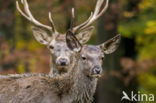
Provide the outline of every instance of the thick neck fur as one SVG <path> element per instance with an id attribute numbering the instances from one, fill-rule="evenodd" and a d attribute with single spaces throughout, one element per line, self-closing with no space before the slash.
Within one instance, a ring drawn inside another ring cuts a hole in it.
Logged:
<path id="1" fill-rule="evenodd" d="M 69 70 L 69 74 L 67 74 L 69 78 L 70 82 L 73 82 L 73 86 L 71 88 L 71 94 L 73 98 L 74 96 L 74 100 L 73 103 L 89 103 L 93 100 L 93 96 L 95 92 L 96 88 L 97 80 L 97 78 L 92 78 L 87 76 L 83 73 L 83 69 L 84 69 L 82 64 L 80 60 L 79 61 L 75 61 L 75 64 L 71 70 L 70 72 Z"/>
<path id="2" fill-rule="evenodd" d="M 52 59 L 52 57 L 51 55 L 50 62 L 50 70 L 49 75 L 53 76 L 53 77 L 66 74 L 68 72 L 68 68 L 71 68 L 72 66 L 73 63 L 74 65 L 74 60 L 71 59 L 71 62 L 69 66 L 63 67 L 58 67 Z"/>
<path id="3" fill-rule="evenodd" d="M 52 57 L 51 55 L 50 62 L 50 70 L 49 75 L 53 76 L 53 77 L 64 74 L 63 70 L 62 72 L 59 72 L 58 68 L 59 69 L 65 70 L 63 68 L 59 68 L 54 62 L 52 58 Z"/>
<path id="4" fill-rule="evenodd" d="M 87 76 L 83 73 L 83 66 L 81 62 L 81 60 L 77 59 L 74 60 L 75 63 L 73 64 L 72 65 L 68 73 L 65 74 L 60 76 L 52 77 L 49 75 L 35 74 L 34 76 L 33 74 L 27 75 L 17 75 L 16 74 L 15 79 L 20 79 L 21 77 L 21 80 L 18 80 L 18 82 L 20 81 L 21 86 L 24 88 L 26 87 L 22 85 L 28 85 L 24 83 L 26 83 L 27 79 L 30 83 L 29 78 L 33 84 L 33 80 L 36 81 L 45 81 L 41 83 L 44 88 L 45 86 L 45 90 L 43 91 L 47 91 L 52 98 L 54 94 L 55 95 L 56 95 L 58 99 L 55 102 L 59 100 L 60 102 L 57 103 L 90 103 L 93 99 L 93 95 L 95 91 L 96 87 L 97 80 L 96 78 L 92 78 Z M 25 91 L 26 94 L 30 94 L 33 95 L 33 91 L 34 89 L 38 88 L 37 94 L 39 92 L 41 88 L 39 88 L 38 87 L 38 85 L 33 85 L 32 88 L 32 93 L 28 91 Z M 42 97 L 38 97 L 44 99 L 47 97 Z M 9 76 L 12 78 L 15 76 Z M 6 78 L 5 76 L 1 78 Z M 51 101 L 51 98 L 48 99 Z M 50 102 L 45 102 L 48 103 Z M 54 99 L 53 97 L 52 99 Z M 52 103 L 54 103 L 53 101 Z M 80 61 L 77 61 L 78 60 Z"/>
<path id="5" fill-rule="evenodd" d="M 58 74 L 57 67 L 55 64 L 54 62 L 53 64 L 52 55 L 50 58 L 50 70 L 49 75 L 54 76 L 57 74 Z"/>

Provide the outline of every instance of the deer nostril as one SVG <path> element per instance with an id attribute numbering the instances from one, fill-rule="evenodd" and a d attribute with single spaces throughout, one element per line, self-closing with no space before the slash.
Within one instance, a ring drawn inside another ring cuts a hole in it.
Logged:
<path id="1" fill-rule="evenodd" d="M 61 62 L 61 66 L 65 66 L 66 64 L 66 62 Z"/>
<path id="2" fill-rule="evenodd" d="M 100 71 L 102 70 L 95 70 L 96 72 L 96 74 L 100 74 Z"/>
<path id="3" fill-rule="evenodd" d="M 93 73 L 96 74 L 101 74 L 102 70 L 103 69 L 99 66 L 95 66 L 93 69 Z"/>
<path id="4" fill-rule="evenodd" d="M 62 58 L 59 60 L 59 64 L 62 66 L 68 65 L 67 64 L 67 59 Z"/>

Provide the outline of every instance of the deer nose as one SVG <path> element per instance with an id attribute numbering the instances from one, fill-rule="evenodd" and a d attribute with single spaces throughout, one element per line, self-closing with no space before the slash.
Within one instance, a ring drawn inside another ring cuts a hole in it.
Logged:
<path id="1" fill-rule="evenodd" d="M 65 66 L 69 63 L 67 63 L 68 61 L 68 60 L 64 58 L 60 58 L 58 63 L 60 64 L 58 65 Z"/>
<path id="2" fill-rule="evenodd" d="M 99 66 L 94 66 L 93 68 L 93 72 L 92 70 L 93 74 L 101 74 L 102 72 L 102 68 Z"/>

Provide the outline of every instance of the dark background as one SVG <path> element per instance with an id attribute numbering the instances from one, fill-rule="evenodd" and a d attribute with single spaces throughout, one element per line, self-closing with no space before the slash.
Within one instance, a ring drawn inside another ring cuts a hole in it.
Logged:
<path id="1" fill-rule="evenodd" d="M 110 55 L 107 55 L 104 61 L 104 76 L 100 79 L 97 87 L 97 91 L 95 95 L 95 103 L 121 103 L 122 91 L 124 91 L 129 94 L 133 91 L 137 93 L 138 91 L 149 94 L 151 93 L 156 95 L 156 5 L 156 0 L 110 0 L 109 7 L 106 12 L 94 25 L 96 28 L 92 37 L 88 44 L 99 44 L 107 40 L 117 34 L 122 34 L 122 40 L 120 46 L 116 52 Z M 16 8 L 15 0 L 0 0 L 0 74 L 23 73 L 30 72 L 49 73 L 49 59 L 50 55 L 48 51 L 45 46 L 39 44 L 34 38 L 30 27 L 32 24 L 19 14 Z M 76 16 L 76 24 L 79 24 L 86 20 L 89 16 L 91 11 L 93 11 L 95 6 L 96 0 L 32 0 L 28 0 L 31 10 L 36 19 L 40 21 L 45 24 L 50 25 L 48 19 L 48 12 L 51 11 L 56 27 L 58 31 L 64 33 L 69 26 L 71 17 L 71 8 L 75 6 Z M 124 103 L 128 103 L 126 100 Z M 147 103 L 145 102 L 139 102 L 142 103 Z"/>

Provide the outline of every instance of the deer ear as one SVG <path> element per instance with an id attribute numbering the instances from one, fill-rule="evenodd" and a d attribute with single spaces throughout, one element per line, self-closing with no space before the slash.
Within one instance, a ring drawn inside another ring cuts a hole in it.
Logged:
<path id="1" fill-rule="evenodd" d="M 68 31 L 67 32 L 66 37 L 66 41 L 68 48 L 72 50 L 72 51 L 79 52 L 81 51 L 82 46 L 78 40 L 70 30 Z"/>
<path id="2" fill-rule="evenodd" d="M 116 36 L 112 38 L 109 40 L 108 40 L 102 44 L 100 45 L 99 46 L 105 54 L 109 54 L 114 52 L 118 47 L 120 42 L 121 36 L 120 35 L 116 35 Z"/>
<path id="3" fill-rule="evenodd" d="M 32 26 L 32 28 L 33 34 L 36 40 L 40 43 L 46 45 L 50 42 L 51 39 L 49 35 L 48 37 L 48 33 L 46 31 L 34 26 Z"/>
<path id="4" fill-rule="evenodd" d="M 84 44 L 90 40 L 88 39 L 90 39 L 94 29 L 94 26 L 91 26 L 87 28 L 82 31 L 76 35 L 76 36 L 80 43 Z"/>

